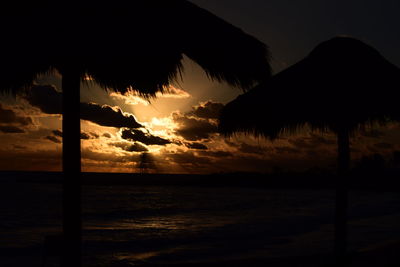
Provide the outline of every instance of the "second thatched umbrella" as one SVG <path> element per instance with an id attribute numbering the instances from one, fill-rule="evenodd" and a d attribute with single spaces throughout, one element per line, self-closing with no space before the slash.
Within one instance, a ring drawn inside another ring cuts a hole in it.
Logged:
<path id="1" fill-rule="evenodd" d="M 63 167 L 64 177 L 63 212 L 65 245 L 63 259 L 63 266 L 80 266 L 81 227 L 80 210 L 80 172 L 81 168 L 80 141 L 80 84 L 86 76 L 90 76 L 104 88 L 124 93 L 129 88 L 146 97 L 154 96 L 158 92 L 163 92 L 168 84 L 175 80 L 182 70 L 183 54 L 192 59 L 202 67 L 210 78 L 246 89 L 261 81 L 270 74 L 267 49 L 264 44 L 223 20 L 185 0 L 153 0 L 131 1 L 120 0 L 108 1 L 83 0 L 79 1 L 67 0 L 50 1 L 46 0 L 33 1 L 23 0 L 16 0 L 1 6 L 0 13 L 0 28 L 2 36 L 2 55 L 0 65 L 0 91 L 7 91 L 15 92 L 22 88 L 29 88 L 40 74 L 57 70 L 62 76 L 63 104 Z"/>
<path id="2" fill-rule="evenodd" d="M 338 173 L 335 221 L 335 252 L 339 260 L 343 260 L 346 252 L 346 241 L 347 237 L 346 224 L 347 197 L 346 178 L 350 163 L 349 136 L 362 126 L 376 122 L 384 124 L 387 120 L 400 120 L 400 109 L 398 103 L 397 93 L 400 88 L 400 69 L 386 60 L 380 53 L 370 46 L 356 39 L 343 37 L 337 37 L 320 44 L 303 60 L 274 76 L 268 81 L 258 86 L 229 103 L 222 111 L 220 119 L 220 130 L 227 135 L 239 132 L 250 133 L 272 139 L 276 138 L 281 134 L 293 134 L 307 124 L 312 130 L 331 131 L 337 134 L 338 146 Z"/>

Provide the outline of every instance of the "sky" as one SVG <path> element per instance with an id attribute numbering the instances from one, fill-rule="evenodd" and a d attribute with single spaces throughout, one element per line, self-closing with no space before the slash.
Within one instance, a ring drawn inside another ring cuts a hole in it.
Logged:
<path id="1" fill-rule="evenodd" d="M 105 91 L 88 77 L 87 82 L 81 85 L 82 171 L 109 172 L 197 173 L 242 172 L 267 172 L 273 170 L 303 170 L 319 168 L 334 169 L 336 165 L 336 139 L 332 133 L 313 133 L 305 129 L 295 136 L 283 136 L 274 142 L 240 134 L 228 139 L 217 133 L 217 116 L 220 108 L 243 92 L 236 88 L 210 81 L 198 65 L 185 57 L 183 79 L 172 84 L 168 93 L 157 97 L 149 102 L 132 93 L 124 95 Z M 355 37 L 378 49 L 389 60 L 400 67 L 400 34 L 398 30 L 400 2 L 395 0 L 313 0 L 305 1 L 283 0 L 192 0 L 197 4 L 259 39 L 268 45 L 272 56 L 272 66 L 275 73 L 280 71 L 302 59 L 319 43 L 339 35 Z M 60 106 L 61 92 L 60 75 L 41 76 L 30 92 L 15 98 L 5 95 L 0 98 L 0 170 L 26 170 L 61 171 L 61 123 Z M 352 155 L 354 159 L 377 153 L 389 156 L 400 147 L 400 127 L 393 123 L 384 128 L 366 129 L 352 138 Z"/>

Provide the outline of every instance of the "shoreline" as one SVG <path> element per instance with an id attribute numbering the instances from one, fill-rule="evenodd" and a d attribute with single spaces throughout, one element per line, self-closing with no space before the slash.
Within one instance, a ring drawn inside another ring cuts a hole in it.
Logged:
<path id="1" fill-rule="evenodd" d="M 335 188 L 337 175 L 326 173 L 322 174 L 302 173 L 265 174 L 251 173 L 201 174 L 151 174 L 129 173 L 97 173 L 83 172 L 81 177 L 82 185 L 89 186 L 178 186 L 211 187 L 254 187 L 268 189 L 317 189 L 315 190 L 323 189 L 334 190 Z M 371 174 L 363 173 L 354 173 L 348 176 L 348 189 L 353 191 L 356 190 L 394 192 L 400 192 L 400 173 L 394 172 L 386 172 L 382 173 Z M 62 184 L 62 172 L 22 172 L 0 171 L 0 182 L 39 183 Z"/>

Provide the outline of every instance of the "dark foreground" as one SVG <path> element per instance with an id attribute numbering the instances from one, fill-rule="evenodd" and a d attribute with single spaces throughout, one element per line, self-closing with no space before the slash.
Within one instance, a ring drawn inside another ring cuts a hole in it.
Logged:
<path id="1" fill-rule="evenodd" d="M 136 179 L 131 178 L 137 176 L 106 174 L 86 174 L 83 190 L 84 266 L 92 267 L 103 266 L 273 266 L 333 266 L 333 224 L 334 191 L 329 177 L 310 177 L 308 184 L 297 177 L 284 177 L 278 181 L 264 181 L 265 177 L 249 176 L 243 180 L 243 175 L 224 176 L 218 181 L 215 176 L 162 176 L 143 175 Z M 61 233 L 61 188 L 59 174 L 39 174 L 3 173 L 0 185 L 0 266 L 53 266 L 57 266 L 58 256 L 57 245 L 45 248 L 43 244 L 44 237 Z M 394 185 L 374 187 L 355 188 L 358 183 L 353 183 L 350 193 L 349 228 L 349 266 L 400 266 L 398 254 L 400 250 L 400 194 Z"/>

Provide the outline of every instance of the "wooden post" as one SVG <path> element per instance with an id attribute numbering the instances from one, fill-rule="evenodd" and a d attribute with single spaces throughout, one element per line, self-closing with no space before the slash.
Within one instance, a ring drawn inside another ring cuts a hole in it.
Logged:
<path id="1" fill-rule="evenodd" d="M 63 110 L 62 126 L 63 134 L 63 173 L 64 177 L 63 184 L 63 227 L 64 245 L 61 260 L 61 267 L 77 267 L 81 266 L 81 252 L 82 236 L 81 232 L 82 228 L 81 223 L 81 183 L 80 179 L 81 165 L 80 130 L 80 75 L 79 71 L 66 69 L 62 72 Z"/>
<path id="2" fill-rule="evenodd" d="M 338 175 L 336 185 L 336 196 L 335 219 L 335 228 L 334 247 L 334 251 L 336 259 L 338 266 L 345 266 L 346 262 L 347 248 L 347 221 L 348 199 L 348 195 L 347 184 L 348 174 L 350 163 L 350 156 L 349 133 L 347 129 L 341 128 L 338 132 Z"/>

